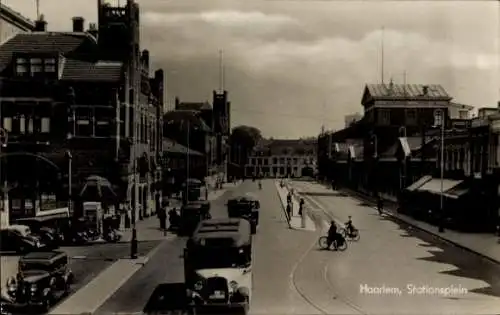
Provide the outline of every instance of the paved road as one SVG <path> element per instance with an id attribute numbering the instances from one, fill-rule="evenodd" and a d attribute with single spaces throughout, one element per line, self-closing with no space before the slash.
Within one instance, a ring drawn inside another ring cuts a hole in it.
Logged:
<path id="1" fill-rule="evenodd" d="M 315 284 L 321 282 L 322 274 L 316 272 L 320 269 L 310 268 L 304 264 L 304 257 L 316 243 L 317 237 L 316 232 L 296 231 L 288 229 L 273 180 L 263 181 L 263 190 L 258 190 L 256 182 L 246 181 L 235 190 L 236 193 L 253 192 L 260 198 L 261 204 L 260 225 L 257 234 L 254 239 L 254 262 L 253 267 L 254 285 L 251 306 L 251 314 L 322 314 L 317 309 L 301 296 L 303 290 L 316 293 L 316 300 L 324 298 L 324 286 Z M 135 275 L 98 310 L 97 314 L 122 313 L 135 314 L 145 310 L 152 313 L 161 309 L 164 314 L 168 309 L 173 315 L 176 304 L 180 304 L 185 293 L 182 283 L 183 279 L 183 268 L 181 255 L 185 240 L 180 238 L 165 245 L 150 261 L 145 267 Z M 212 204 L 213 217 L 226 217 L 225 202 L 232 193 L 228 192 Z M 305 261 L 315 266 L 318 262 Z"/>
<path id="2" fill-rule="evenodd" d="M 131 314 L 142 312 L 145 307 L 152 311 L 160 308 L 164 310 L 163 301 L 159 301 L 159 292 L 167 292 L 171 299 L 179 301 L 174 297 L 184 296 L 185 292 L 182 285 L 184 280 L 182 253 L 187 237 L 179 237 L 164 243 L 155 255 L 151 257 L 147 265 L 135 274 L 97 310 L 96 314 L 126 313 Z M 213 218 L 226 216 L 225 202 L 233 191 L 230 187 L 222 196 L 211 202 L 211 211 Z M 170 305 L 166 308 L 175 309 L 175 305 Z M 241 186 L 236 188 L 236 191 L 241 191 Z"/>
<path id="3" fill-rule="evenodd" d="M 420 230 L 415 230 L 404 224 L 386 217 L 380 217 L 375 210 L 355 199 L 344 195 L 340 195 L 317 184 L 296 181 L 292 183 L 292 187 L 304 196 L 307 204 L 318 217 L 322 217 L 324 226 L 332 217 L 342 222 L 347 221 L 347 216 L 352 215 L 355 226 L 361 231 L 361 240 L 355 243 L 351 242 L 346 252 L 322 252 L 312 251 L 308 258 L 324 266 L 317 266 L 322 270 L 324 281 L 337 301 L 342 301 L 344 308 L 340 310 L 330 306 L 322 307 L 325 313 L 340 314 L 386 314 L 390 313 L 405 314 L 487 314 L 500 313 L 500 266 L 471 253 L 444 242 Z M 442 294 L 408 294 L 407 285 L 447 288 L 452 287 L 463 288 L 468 292 L 446 296 Z M 370 288 L 380 287 L 399 288 L 402 294 L 394 290 L 390 293 L 361 293 L 360 286 L 365 284 Z"/>

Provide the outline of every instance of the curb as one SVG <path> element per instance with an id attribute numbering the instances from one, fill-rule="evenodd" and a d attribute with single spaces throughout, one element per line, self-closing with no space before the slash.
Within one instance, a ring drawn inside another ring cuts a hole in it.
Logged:
<path id="1" fill-rule="evenodd" d="M 392 210 L 384 210 L 383 213 L 398 221 L 406 223 L 414 228 L 424 232 L 438 238 L 442 241 L 450 244 L 456 247 L 469 252 L 477 255 L 496 264 L 500 264 L 500 260 L 498 260 L 485 254 L 479 252 L 457 242 L 445 238 L 438 233 L 432 232 L 398 216 L 394 214 Z M 373 202 L 370 198 L 366 196 L 361 193 L 347 189 L 341 188 L 343 191 L 352 197 L 373 203 Z M 394 203 L 393 201 L 387 200 L 390 202 Z"/>
<path id="2" fill-rule="evenodd" d="M 280 195 L 278 189 L 278 183 L 277 185 L 275 181 L 275 186 L 277 194 L 278 194 L 278 198 L 280 201 L 281 207 L 283 210 L 285 217 L 287 216 L 286 211 L 286 207 L 283 200 Z M 312 217 L 310 212 L 306 208 L 302 210 L 305 211 L 308 218 L 309 219 L 312 221 L 316 228 L 316 230 L 321 230 L 321 228 L 317 226 L 317 222 L 316 222 L 315 218 Z M 289 187 L 286 185 L 285 184 L 285 189 L 288 191 L 290 191 Z M 294 196 L 291 197 L 298 203 L 298 201 L 296 197 Z M 288 223 L 290 229 L 296 229 L 291 226 L 291 223 Z"/>

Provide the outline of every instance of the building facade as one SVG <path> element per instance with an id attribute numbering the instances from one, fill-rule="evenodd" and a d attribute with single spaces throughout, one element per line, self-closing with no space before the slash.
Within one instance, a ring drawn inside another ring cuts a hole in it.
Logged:
<path id="1" fill-rule="evenodd" d="M 115 7 L 98 1 L 98 27 L 94 23 L 86 31 L 83 18 L 73 17 L 73 30 L 68 32 L 47 32 L 45 20 L 36 21 L 35 32 L 30 34 L 18 34 L 0 46 L 0 70 L 2 78 L 1 102 L 2 110 L 2 128 L 8 131 L 8 141 L 2 160 L 2 169 L 8 169 L 2 175 L 9 184 L 10 211 L 18 212 L 17 217 L 34 215 L 32 209 L 37 211 L 52 207 L 50 203 L 44 207 L 44 198 L 60 203 L 74 200 L 74 215 L 81 215 L 78 205 L 87 200 L 104 201 L 130 209 L 129 215 L 134 219 L 150 215 L 155 210 L 155 203 L 161 196 L 156 184 L 161 181 L 161 163 L 164 90 L 164 75 L 162 70 L 158 70 L 150 77 L 148 50 L 140 51 L 139 28 L 139 8 L 136 2 L 129 0 L 125 6 Z M 87 178 L 92 175 L 101 176 L 110 182 L 109 196 L 96 195 L 82 190 Z"/>
<path id="2" fill-rule="evenodd" d="M 34 30 L 35 25 L 32 21 L 18 13 L 13 10 L 4 4 L 0 3 L 0 44 L 4 43 L 7 40 L 20 33 L 30 32 Z"/>
<path id="3" fill-rule="evenodd" d="M 497 109 L 479 110 L 479 118 L 470 119 L 471 106 L 453 103 L 441 86 L 372 86 L 365 87 L 362 104 L 365 108 L 365 116 L 361 121 L 341 131 L 323 134 L 318 137 L 318 155 L 319 173 L 323 178 L 336 181 L 340 185 L 371 195 L 378 195 L 394 201 L 413 209 L 409 210 L 412 215 L 432 221 L 446 219 L 449 225 L 457 228 L 491 230 L 493 222 L 498 221 L 498 168 L 496 164 L 498 148 L 498 137 L 494 130 Z M 444 213 L 440 213 L 441 178 L 441 159 L 443 163 L 444 189 Z M 477 207 L 477 199 L 485 200 L 485 207 Z M 409 194 L 414 196 L 411 203 L 404 203 Z M 443 156 L 441 156 L 441 138 L 444 144 Z M 427 217 L 430 208 L 435 218 Z"/>
<path id="4" fill-rule="evenodd" d="M 282 177 L 291 177 L 314 176 L 316 172 L 316 140 L 303 140 L 264 140 L 254 149 L 245 166 L 245 177 L 265 177 L 269 178 Z"/>

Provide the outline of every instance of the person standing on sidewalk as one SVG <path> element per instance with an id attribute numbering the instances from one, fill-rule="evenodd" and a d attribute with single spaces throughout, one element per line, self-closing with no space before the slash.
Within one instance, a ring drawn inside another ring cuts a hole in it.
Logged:
<path id="1" fill-rule="evenodd" d="M 377 209 L 379 213 L 379 215 L 382 215 L 383 213 L 383 199 L 379 194 L 377 202 Z"/>
<path id="2" fill-rule="evenodd" d="M 299 216 L 302 216 L 302 214 L 304 203 L 305 203 L 303 198 L 300 198 L 299 206 L 299 210 L 298 212 Z"/>
<path id="3" fill-rule="evenodd" d="M 292 209 L 291 202 L 288 202 L 286 208 L 287 221 L 289 222 L 291 221 Z"/>
<path id="4" fill-rule="evenodd" d="M 167 202 L 163 202 L 163 203 L 158 212 L 158 218 L 160 222 L 160 229 L 164 231 L 166 230 L 166 225 L 167 213 L 166 209 L 168 205 L 167 206 Z"/>

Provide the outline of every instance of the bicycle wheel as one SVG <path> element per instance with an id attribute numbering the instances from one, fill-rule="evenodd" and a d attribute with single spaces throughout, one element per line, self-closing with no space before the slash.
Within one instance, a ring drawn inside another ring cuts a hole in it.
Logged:
<path id="1" fill-rule="evenodd" d="M 347 241 L 344 239 L 343 238 L 342 244 L 341 246 L 337 246 L 337 249 L 340 251 L 345 251 L 347 248 Z M 338 242 L 337 243 L 338 245 Z"/>
<path id="2" fill-rule="evenodd" d="M 321 236 L 318 241 L 318 244 L 321 249 L 325 249 L 325 250 L 329 248 L 328 239 L 326 236 Z"/>
<path id="3" fill-rule="evenodd" d="M 351 233 L 350 238 L 355 241 L 358 241 L 360 239 L 360 235 L 359 230 L 355 229 L 353 229 Z"/>

